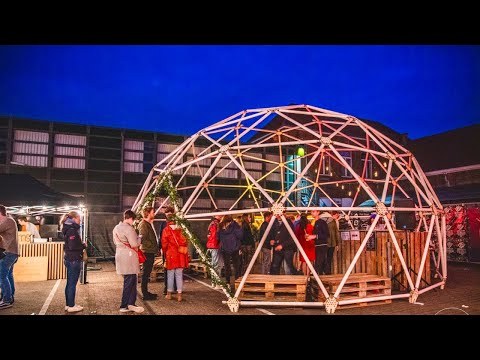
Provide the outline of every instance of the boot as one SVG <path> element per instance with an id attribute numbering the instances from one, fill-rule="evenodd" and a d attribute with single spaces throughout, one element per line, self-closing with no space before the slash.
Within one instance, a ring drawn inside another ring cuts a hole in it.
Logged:
<path id="1" fill-rule="evenodd" d="M 170 300 L 172 299 L 172 293 L 171 292 L 167 292 L 167 296 L 166 294 L 165 299 Z"/>
<path id="2" fill-rule="evenodd" d="M 177 301 L 180 302 L 182 301 L 182 294 L 183 293 L 179 292 L 177 294 Z"/>

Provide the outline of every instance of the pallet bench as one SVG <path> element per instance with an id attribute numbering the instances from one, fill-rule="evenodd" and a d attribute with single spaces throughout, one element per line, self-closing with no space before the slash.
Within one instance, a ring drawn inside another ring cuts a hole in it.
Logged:
<path id="1" fill-rule="evenodd" d="M 364 273 L 354 273 L 349 276 L 340 293 L 338 301 L 363 298 L 372 298 L 391 294 L 391 282 L 390 278 Z M 319 277 L 329 294 L 334 294 L 338 287 L 343 277 L 343 274 L 338 274 L 334 275 L 323 275 Z M 386 300 L 374 301 L 344 305 L 339 305 L 337 309 L 348 308 L 354 308 L 375 305 L 379 305 L 391 303 L 391 299 Z M 312 278 L 310 281 L 311 294 L 314 301 L 318 301 L 322 302 L 326 299 L 320 290 L 316 281 Z"/>
<path id="2" fill-rule="evenodd" d="M 199 261 L 191 261 L 189 264 L 189 268 L 194 272 L 202 274 L 204 278 L 208 278 L 210 275 L 208 269 L 206 265 Z"/>
<path id="3" fill-rule="evenodd" d="M 249 274 L 240 294 L 238 299 L 243 300 L 253 300 L 276 301 L 283 301 L 304 302 L 306 298 L 307 276 L 301 275 L 271 275 Z M 237 290 L 242 278 L 242 276 L 235 281 L 235 287 Z"/>

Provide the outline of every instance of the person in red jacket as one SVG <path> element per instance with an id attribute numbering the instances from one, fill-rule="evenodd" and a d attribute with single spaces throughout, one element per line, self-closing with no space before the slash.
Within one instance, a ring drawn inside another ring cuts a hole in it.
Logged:
<path id="1" fill-rule="evenodd" d="M 167 294 L 165 298 L 170 300 L 172 298 L 172 294 L 174 290 L 174 278 L 177 286 L 177 300 L 182 302 L 183 278 L 183 269 L 188 268 L 189 264 L 187 241 L 183 235 L 181 229 L 173 221 L 169 221 L 163 230 L 161 239 L 162 245 L 162 249 L 165 255 L 165 260 L 166 262 L 165 267 L 167 270 Z"/>
<path id="2" fill-rule="evenodd" d="M 208 227 L 207 243 L 206 244 L 207 249 L 207 253 L 210 253 L 212 266 L 216 272 L 220 277 L 220 263 L 219 244 L 217 236 L 218 226 L 222 217 L 221 215 L 215 215 Z M 222 288 L 217 284 L 215 283 L 213 274 L 211 275 L 212 283 L 212 288 Z"/>

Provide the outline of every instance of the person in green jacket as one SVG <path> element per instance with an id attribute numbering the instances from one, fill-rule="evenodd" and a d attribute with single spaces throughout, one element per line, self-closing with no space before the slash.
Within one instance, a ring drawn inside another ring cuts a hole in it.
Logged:
<path id="1" fill-rule="evenodd" d="M 140 223 L 138 228 L 140 237 L 142 237 L 141 242 L 141 248 L 147 258 L 143 264 L 143 272 L 141 286 L 143 300 L 154 300 L 158 298 L 157 294 L 151 293 L 148 290 L 148 283 L 153 267 L 155 256 L 158 252 L 159 248 L 158 241 L 158 237 L 153 226 L 153 222 L 155 215 L 153 207 L 146 207 L 143 211 L 143 219 Z"/>
<path id="2" fill-rule="evenodd" d="M 338 251 L 338 248 L 340 240 L 340 234 L 338 225 L 339 213 L 335 211 L 331 211 L 329 212 L 323 212 L 319 217 L 327 222 L 329 233 L 328 243 L 327 256 L 325 267 L 325 274 L 327 275 L 332 274 L 332 262 L 333 256 L 335 251 Z"/>

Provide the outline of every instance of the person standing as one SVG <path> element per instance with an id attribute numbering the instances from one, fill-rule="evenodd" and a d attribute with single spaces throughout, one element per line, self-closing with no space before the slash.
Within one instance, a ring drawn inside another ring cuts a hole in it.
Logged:
<path id="1" fill-rule="evenodd" d="M 19 224 L 22 226 L 25 226 L 26 231 L 32 234 L 34 239 L 41 238 L 41 237 L 37 228 L 34 224 L 28 221 L 26 216 L 19 216 L 17 219 Z"/>
<path id="2" fill-rule="evenodd" d="M 13 268 L 18 258 L 18 242 L 17 233 L 18 229 L 15 220 L 7 216 L 5 205 L 0 205 L 0 287 L 2 295 L 2 299 L 0 301 L 0 310 L 6 308 L 13 306 L 14 300 L 15 288 L 13 274 Z"/>
<path id="3" fill-rule="evenodd" d="M 152 272 L 155 256 L 158 252 L 159 248 L 155 231 L 153 226 L 153 222 L 155 215 L 153 207 L 145 207 L 142 213 L 143 218 L 138 227 L 141 238 L 141 248 L 147 258 L 143 264 L 143 272 L 141 286 L 144 301 L 157 299 L 157 294 L 151 293 L 148 290 L 148 284 L 151 272 Z"/>
<path id="4" fill-rule="evenodd" d="M 64 240 L 64 261 L 67 271 L 67 280 L 65 289 L 66 305 L 64 310 L 71 313 L 74 312 L 78 312 L 83 310 L 82 306 L 75 304 L 76 287 L 80 274 L 83 261 L 83 251 L 86 247 L 80 236 L 80 229 L 81 217 L 77 212 L 73 211 L 62 216 L 61 222 L 61 229 Z"/>
<path id="5" fill-rule="evenodd" d="M 113 228 L 113 239 L 116 246 L 115 261 L 117 275 L 123 275 L 124 281 L 120 309 L 121 313 L 132 311 L 138 313 L 142 313 L 145 308 L 135 305 L 137 294 L 137 276 L 140 270 L 137 250 L 141 243 L 141 238 L 138 236 L 133 227 L 133 223 L 136 217 L 135 213 L 131 210 L 124 211 L 124 220 Z"/>
<path id="6" fill-rule="evenodd" d="M 207 249 L 207 253 L 210 253 L 211 257 L 211 262 L 213 270 L 214 269 L 218 276 L 220 276 L 220 268 L 219 263 L 220 261 L 219 244 L 217 236 L 218 228 L 222 215 L 215 215 L 209 225 L 208 230 L 207 241 L 206 245 Z M 212 284 L 212 288 L 219 289 L 222 287 L 215 283 L 213 274 L 211 274 Z"/>
<path id="7" fill-rule="evenodd" d="M 338 222 L 339 215 L 337 211 L 328 212 L 328 211 L 321 214 L 320 217 L 322 219 L 326 222 L 328 226 L 329 234 L 327 245 L 327 249 L 326 262 L 324 268 L 326 276 L 332 274 L 332 262 L 334 251 L 338 251 L 338 247 L 340 239 L 340 235 L 337 220 Z"/>
<path id="8" fill-rule="evenodd" d="M 314 240 L 315 246 L 315 261 L 314 268 L 318 275 L 322 275 L 325 269 L 326 260 L 328 245 L 329 232 L 327 223 L 320 217 L 320 210 L 312 210 L 311 213 L 315 220 L 314 227 L 312 235 L 307 236 L 307 239 Z"/>
<path id="9" fill-rule="evenodd" d="M 252 233 L 251 226 L 251 214 L 243 214 L 241 218 L 241 226 L 243 233 L 241 249 L 241 273 L 244 274 L 253 256 L 254 251 L 255 247 L 255 241 Z"/>
<path id="10" fill-rule="evenodd" d="M 308 220 L 306 215 L 302 214 L 298 222 L 295 226 L 295 234 L 308 258 L 312 264 L 315 260 L 315 246 L 313 241 L 307 238 L 308 236 L 313 234 L 313 226 Z M 297 273 L 301 271 L 308 276 L 310 275 L 310 268 L 306 264 L 304 257 L 300 254 L 299 260 L 301 268 L 297 269 Z"/>
<path id="11" fill-rule="evenodd" d="M 240 276 L 240 259 L 239 250 L 240 250 L 243 232 L 240 226 L 236 221 L 233 221 L 232 215 L 224 215 L 219 225 L 219 229 L 217 233 L 219 244 L 219 248 L 224 261 L 226 282 L 231 285 L 231 267 L 233 261 L 234 273 L 234 280 Z"/>
<path id="12" fill-rule="evenodd" d="M 164 297 L 169 300 L 172 298 L 174 278 L 177 286 L 177 301 L 182 301 L 183 283 L 183 269 L 189 267 L 189 259 L 187 241 L 183 235 L 180 227 L 178 227 L 170 218 L 167 225 L 164 229 L 162 235 L 162 250 L 165 254 L 168 282 L 167 295 Z"/>
<path id="13" fill-rule="evenodd" d="M 168 221 L 169 217 L 173 215 L 175 212 L 173 207 L 169 206 L 164 208 L 165 221 L 161 221 L 159 233 L 159 245 L 160 245 L 164 228 L 167 226 Z M 159 252 L 161 252 L 162 261 L 164 265 L 164 286 L 163 295 L 167 295 L 168 280 L 167 274 L 167 270 L 165 266 L 166 261 L 165 254 L 161 249 L 161 245 L 159 247 Z M 174 291 L 177 291 L 176 282 L 174 278 Z"/>
<path id="14" fill-rule="evenodd" d="M 273 255 L 270 273 L 276 275 L 280 274 L 280 267 L 285 259 L 285 275 L 295 274 L 296 270 L 293 261 L 294 254 L 297 247 L 286 226 L 289 226 L 293 231 L 293 223 L 289 218 L 285 218 L 287 222 L 286 224 L 282 221 L 281 217 L 277 214 L 275 222 L 273 225 L 275 227 L 274 232 L 274 240 L 270 242 L 274 250 Z"/>
<path id="15" fill-rule="evenodd" d="M 262 250 L 262 274 L 269 274 L 271 265 L 271 251 L 272 247 L 271 242 L 274 241 L 273 226 L 267 235 L 262 247 L 261 252 Z M 263 213 L 264 221 L 260 226 L 259 235 L 259 240 L 261 240 L 265 233 L 269 223 L 272 217 L 272 212 L 268 211 Z"/>

